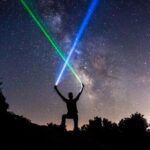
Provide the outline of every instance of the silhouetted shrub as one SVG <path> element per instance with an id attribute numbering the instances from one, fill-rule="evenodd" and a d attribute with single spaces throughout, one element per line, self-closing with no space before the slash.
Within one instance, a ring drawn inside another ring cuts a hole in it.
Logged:
<path id="1" fill-rule="evenodd" d="M 105 118 L 103 120 L 103 126 L 102 126 L 104 131 L 108 133 L 117 132 L 118 131 L 118 127 L 116 123 L 112 123 L 112 122 Z"/>
<path id="2" fill-rule="evenodd" d="M 82 131 L 95 132 L 100 132 L 102 128 L 102 119 L 99 117 L 95 117 L 94 120 L 89 120 L 89 124 L 87 125 L 83 125 L 81 128 Z"/>
<path id="3" fill-rule="evenodd" d="M 9 108 L 9 106 L 7 102 L 6 104 L 6 100 L 2 92 L 1 87 L 0 90 L 0 115 L 6 113 L 8 108 Z M 0 86 L 2 83 L 3 82 L 0 82 Z"/>
<path id="4" fill-rule="evenodd" d="M 147 120 L 143 117 L 145 116 L 139 113 L 134 113 L 136 114 L 133 114 L 129 117 L 131 118 L 126 118 L 122 119 L 119 123 L 119 127 L 122 132 L 129 133 L 136 133 L 136 134 L 145 132 L 149 125 L 148 126 Z"/>

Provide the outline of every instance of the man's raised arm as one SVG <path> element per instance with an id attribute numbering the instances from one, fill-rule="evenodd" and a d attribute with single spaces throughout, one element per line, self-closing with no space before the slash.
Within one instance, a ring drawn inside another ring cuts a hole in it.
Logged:
<path id="1" fill-rule="evenodd" d="M 77 100 L 75 101 L 78 101 L 82 93 L 84 88 L 84 84 L 82 82 L 82 88 L 78 95 L 77 95 L 75 99 Z"/>
<path id="2" fill-rule="evenodd" d="M 55 84 L 54 88 L 58 94 L 62 99 L 64 102 L 66 99 L 59 91 L 56 85 Z"/>

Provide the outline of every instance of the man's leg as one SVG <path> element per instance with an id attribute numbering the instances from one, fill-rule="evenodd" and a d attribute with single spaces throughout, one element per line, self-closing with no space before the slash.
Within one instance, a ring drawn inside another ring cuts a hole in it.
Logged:
<path id="1" fill-rule="evenodd" d="M 77 131 L 78 129 L 78 115 L 75 115 L 73 119 L 74 121 L 74 131 Z"/>
<path id="2" fill-rule="evenodd" d="M 62 115 L 62 120 L 61 125 L 65 130 L 65 126 L 67 115 L 67 114 L 63 114 L 65 115 Z"/>

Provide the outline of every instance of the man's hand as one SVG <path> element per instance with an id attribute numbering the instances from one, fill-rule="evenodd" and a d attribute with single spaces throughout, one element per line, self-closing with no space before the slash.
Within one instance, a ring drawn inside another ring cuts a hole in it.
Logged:
<path id="1" fill-rule="evenodd" d="M 57 86 L 55 84 L 54 89 L 57 89 Z"/>

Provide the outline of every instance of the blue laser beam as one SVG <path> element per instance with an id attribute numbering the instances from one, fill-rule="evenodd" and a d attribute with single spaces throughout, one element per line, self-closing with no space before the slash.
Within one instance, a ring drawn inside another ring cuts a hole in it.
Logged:
<path id="1" fill-rule="evenodd" d="M 80 40 L 83 33 L 90 20 L 91 17 L 97 5 L 100 0 L 92 0 L 92 1 L 89 7 L 85 17 L 82 23 L 81 24 L 81 25 L 78 32 L 77 31 L 77 35 L 74 42 L 73 43 L 73 44 L 70 50 L 67 58 L 57 79 L 55 85 L 58 85 L 59 84 L 63 74 L 68 63 L 71 57 L 71 56 L 73 53 Z"/>

